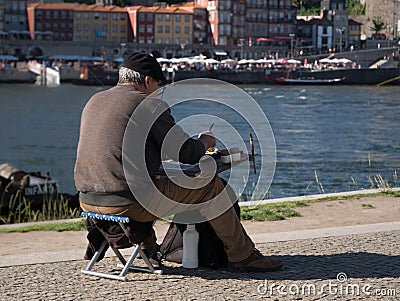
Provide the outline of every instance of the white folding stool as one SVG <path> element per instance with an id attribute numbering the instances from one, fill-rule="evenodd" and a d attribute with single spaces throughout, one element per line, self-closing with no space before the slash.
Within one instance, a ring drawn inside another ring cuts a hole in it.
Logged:
<path id="1" fill-rule="evenodd" d="M 103 230 L 98 227 L 97 228 L 103 236 L 104 240 L 96 251 L 94 255 L 86 268 L 81 270 L 82 273 L 89 275 L 111 279 L 116 280 L 126 281 L 126 275 L 128 271 L 133 270 L 152 273 L 155 274 L 162 274 L 164 270 L 155 269 L 148 257 L 142 249 L 142 243 L 132 244 L 132 247 L 134 247 L 133 251 L 128 260 L 126 261 L 119 250 L 115 248 L 109 243 L 106 235 Z M 107 245 L 108 244 L 120 261 L 122 263 L 116 266 L 123 268 L 119 275 L 111 274 L 100 272 L 93 271 L 92 269 L 97 260 Z M 103 214 L 92 212 L 82 212 L 82 216 L 86 218 L 91 218 L 95 220 L 105 220 L 114 222 L 119 224 L 123 231 L 125 232 L 126 229 L 125 224 L 129 222 L 130 218 L 125 216 L 118 216 Z M 132 266 L 133 261 L 134 261 L 138 254 L 139 254 L 146 264 L 147 268 L 142 267 Z"/>

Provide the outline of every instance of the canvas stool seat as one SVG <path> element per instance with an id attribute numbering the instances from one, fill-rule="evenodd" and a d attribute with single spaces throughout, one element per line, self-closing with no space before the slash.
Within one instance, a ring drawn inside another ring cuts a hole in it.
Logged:
<path id="1" fill-rule="evenodd" d="M 88 275 L 100 277 L 117 280 L 126 281 L 126 274 L 130 271 L 138 271 L 147 272 L 155 274 L 160 274 L 164 273 L 161 269 L 157 269 L 153 266 L 148 257 L 142 249 L 142 242 L 130 243 L 129 247 L 134 248 L 128 260 L 125 259 L 119 250 L 115 247 L 107 234 L 102 227 L 98 226 L 102 221 L 107 221 L 112 224 L 119 225 L 125 236 L 127 232 L 127 225 L 132 219 L 125 216 L 119 216 L 104 214 L 93 212 L 82 212 L 82 216 L 92 221 L 96 228 L 102 235 L 102 243 L 97 247 L 86 268 L 81 270 L 81 272 Z M 116 266 L 122 268 L 122 270 L 118 275 L 104 272 L 93 271 L 93 267 L 97 261 L 99 261 L 104 254 L 107 247 L 110 247 L 121 263 Z M 138 257 L 136 256 L 140 255 L 147 267 L 143 267 L 133 266 L 133 261 Z"/>

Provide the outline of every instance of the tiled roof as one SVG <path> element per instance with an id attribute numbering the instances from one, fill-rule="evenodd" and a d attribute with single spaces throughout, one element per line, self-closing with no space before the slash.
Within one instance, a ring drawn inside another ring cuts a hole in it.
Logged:
<path id="1" fill-rule="evenodd" d="M 80 5 L 74 10 L 79 11 L 86 11 L 105 12 L 127 12 L 127 9 L 125 8 L 120 7 L 116 6 L 109 6 L 91 5 Z"/>
<path id="2" fill-rule="evenodd" d="M 28 5 L 27 3 L 27 8 L 41 9 L 50 10 L 73 10 L 80 5 L 76 4 L 77 3 L 29 3 Z"/>

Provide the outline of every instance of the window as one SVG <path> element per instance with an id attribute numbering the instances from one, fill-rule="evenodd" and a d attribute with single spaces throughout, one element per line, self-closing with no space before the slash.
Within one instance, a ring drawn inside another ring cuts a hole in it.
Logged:
<path id="1" fill-rule="evenodd" d="M 108 28 L 107 24 L 103 24 L 102 26 L 102 30 L 104 33 L 108 32 Z"/>
<path id="2" fill-rule="evenodd" d="M 170 38 L 165 38 L 165 42 L 166 44 L 170 44 Z"/>
<path id="3" fill-rule="evenodd" d="M 78 12 L 76 14 L 76 19 L 80 20 L 81 18 L 81 14 L 82 13 Z"/>
<path id="4" fill-rule="evenodd" d="M 180 26 L 176 26 L 175 29 L 175 33 L 179 34 L 181 31 L 181 30 Z"/>
<path id="5" fill-rule="evenodd" d="M 119 15 L 120 20 L 125 20 L 125 13 L 122 13 L 120 14 Z"/>
<path id="6" fill-rule="evenodd" d="M 165 21 L 170 21 L 170 14 L 166 14 L 165 17 Z"/>
<path id="7" fill-rule="evenodd" d="M 139 24 L 139 31 L 140 33 L 144 33 L 145 31 L 145 25 L 141 24 L 140 26 Z"/>
<path id="8" fill-rule="evenodd" d="M 147 21 L 153 21 L 153 14 L 151 13 L 147 13 Z"/>
<path id="9" fill-rule="evenodd" d="M 176 22 L 180 22 L 181 20 L 181 15 L 180 14 L 176 14 L 175 16 L 175 20 Z"/>
<path id="10" fill-rule="evenodd" d="M 89 19 L 89 13 L 88 12 L 84 12 L 84 19 Z"/>
<path id="11" fill-rule="evenodd" d="M 126 26 L 125 25 L 121 25 L 120 27 L 120 31 L 121 33 L 125 33 L 126 31 Z"/>
<path id="12" fill-rule="evenodd" d="M 144 37 L 139 37 L 139 43 L 144 43 L 145 41 Z"/>
<path id="13" fill-rule="evenodd" d="M 37 23 L 37 28 L 38 30 L 42 30 L 43 28 L 42 23 Z"/>
<path id="14" fill-rule="evenodd" d="M 67 19 L 67 11 L 63 10 L 62 12 L 61 10 L 61 19 L 63 19 L 63 20 Z"/>
<path id="15" fill-rule="evenodd" d="M 186 45 L 190 44 L 190 42 L 189 38 L 185 38 L 185 43 Z"/>
<path id="16" fill-rule="evenodd" d="M 175 42 L 177 43 L 175 44 L 180 44 L 180 38 L 176 38 Z"/>
<path id="17" fill-rule="evenodd" d="M 153 33 L 153 25 L 147 25 L 147 33 Z"/>
<path id="18" fill-rule="evenodd" d="M 163 40 L 163 39 L 159 37 L 158 39 L 157 37 L 157 42 L 158 44 L 162 44 Z"/>
<path id="19" fill-rule="evenodd" d="M 35 15 L 36 15 L 37 18 L 42 18 L 43 16 L 42 11 L 41 10 L 37 10 Z"/>
<path id="20" fill-rule="evenodd" d="M 89 30 L 89 25 L 88 24 L 84 24 L 83 28 L 84 32 L 88 32 Z"/>
<path id="21" fill-rule="evenodd" d="M 108 14 L 106 13 L 102 13 L 102 20 L 107 20 L 108 18 Z"/>
<path id="22" fill-rule="evenodd" d="M 112 16 L 112 20 L 118 20 L 118 14 L 117 13 L 113 13 Z"/>
<path id="23" fill-rule="evenodd" d="M 113 26 L 112 24 L 112 32 L 114 33 L 118 32 L 118 26 L 114 24 Z"/>
<path id="24" fill-rule="evenodd" d="M 145 21 L 145 14 L 141 13 L 139 13 L 139 21 Z"/>
<path id="25" fill-rule="evenodd" d="M 61 30 L 64 31 L 68 30 L 67 29 L 67 27 L 65 23 L 61 23 L 60 27 L 61 25 Z"/>
<path id="26" fill-rule="evenodd" d="M 185 22 L 190 22 L 190 15 L 186 14 L 185 17 Z"/>
<path id="27" fill-rule="evenodd" d="M 49 10 L 48 9 L 45 13 L 45 19 L 50 19 L 51 18 L 51 14 Z"/>
<path id="28" fill-rule="evenodd" d="M 59 27 L 58 28 L 58 23 L 53 23 L 53 29 L 54 31 L 58 31 Z"/>
<path id="29" fill-rule="evenodd" d="M 163 26 L 159 25 L 158 24 L 157 31 L 159 33 L 163 33 Z"/>
<path id="30" fill-rule="evenodd" d="M 98 20 L 100 16 L 99 17 L 99 13 L 95 12 L 97 13 L 94 13 L 94 19 L 97 20 Z"/>
<path id="31" fill-rule="evenodd" d="M 159 21 L 163 21 L 163 14 L 158 14 L 157 17 L 158 22 Z"/>
<path id="32" fill-rule="evenodd" d="M 165 27 L 165 33 L 170 33 L 170 27 L 171 26 L 167 25 Z"/>
<path id="33" fill-rule="evenodd" d="M 189 26 L 185 26 L 185 34 L 190 34 L 190 27 Z"/>

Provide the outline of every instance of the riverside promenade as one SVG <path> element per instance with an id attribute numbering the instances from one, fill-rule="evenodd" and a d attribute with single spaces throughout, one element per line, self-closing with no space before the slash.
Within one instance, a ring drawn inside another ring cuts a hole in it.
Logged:
<path id="1" fill-rule="evenodd" d="M 165 263 L 164 275 L 155 275 L 143 273 L 128 273 L 128 282 L 122 282 L 86 276 L 79 272 L 88 263 L 82 259 L 86 244 L 85 232 L 48 232 L 0 233 L 0 300 L 272 300 L 400 300 L 400 198 L 388 196 L 371 196 L 313 203 L 306 207 L 296 208 L 301 217 L 271 222 L 244 222 L 244 226 L 260 250 L 266 255 L 274 255 L 283 260 L 284 266 L 281 271 L 269 273 L 233 273 L 226 270 L 212 270 L 201 268 L 193 270 L 182 269 L 179 264 Z M 108 257 L 100 262 L 99 267 L 112 270 L 118 261 L 113 257 Z M 168 225 L 164 222 L 156 222 L 157 238 L 162 239 Z"/>

